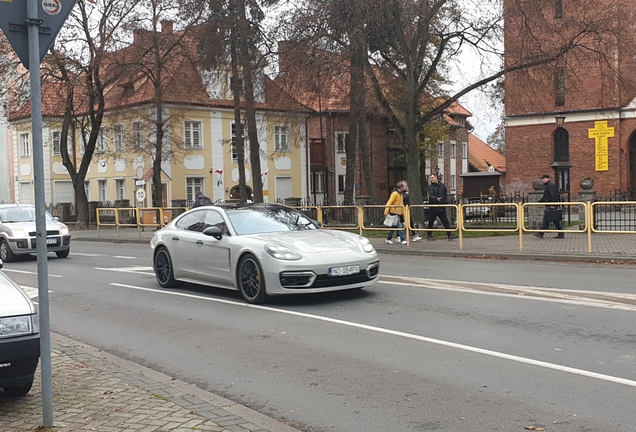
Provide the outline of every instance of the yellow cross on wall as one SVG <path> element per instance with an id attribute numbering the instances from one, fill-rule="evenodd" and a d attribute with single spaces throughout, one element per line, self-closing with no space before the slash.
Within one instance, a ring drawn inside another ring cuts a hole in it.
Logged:
<path id="1" fill-rule="evenodd" d="M 596 171 L 608 171 L 609 167 L 609 148 L 608 139 L 614 137 L 614 127 L 607 127 L 607 121 L 597 121 L 594 128 L 588 129 L 588 138 L 595 139 L 595 151 Z"/>

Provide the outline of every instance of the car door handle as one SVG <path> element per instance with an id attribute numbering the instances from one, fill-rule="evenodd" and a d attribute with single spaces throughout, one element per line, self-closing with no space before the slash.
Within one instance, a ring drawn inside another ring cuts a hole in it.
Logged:
<path id="1" fill-rule="evenodd" d="M 200 245 L 203 245 L 203 241 L 201 240 L 197 240 L 196 243 Z"/>
<path id="2" fill-rule="evenodd" d="M 175 236 L 171 238 L 173 239 L 171 240 L 178 241 L 180 240 L 180 238 Z"/>

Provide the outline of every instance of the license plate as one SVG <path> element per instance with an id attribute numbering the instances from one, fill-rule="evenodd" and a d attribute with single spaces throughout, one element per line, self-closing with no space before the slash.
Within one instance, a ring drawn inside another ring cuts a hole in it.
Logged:
<path id="1" fill-rule="evenodd" d="M 53 245 L 57 244 L 57 239 L 53 238 L 47 238 L 46 243 L 49 245 Z"/>
<path id="2" fill-rule="evenodd" d="M 359 265 L 352 265 L 354 266 L 350 266 L 334 267 L 329 269 L 329 276 L 344 276 L 357 273 L 359 272 Z"/>

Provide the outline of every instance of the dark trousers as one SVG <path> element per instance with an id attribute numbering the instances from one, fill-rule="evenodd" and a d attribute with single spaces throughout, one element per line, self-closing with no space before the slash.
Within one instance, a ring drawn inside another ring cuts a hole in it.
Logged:
<path id="1" fill-rule="evenodd" d="M 450 225 L 447 217 L 447 213 L 445 209 L 441 211 L 429 211 L 429 215 L 428 226 L 429 229 L 433 228 L 433 227 L 435 221 L 438 216 L 440 220 L 445 229 L 449 229 Z M 430 231 L 426 234 L 429 236 L 432 236 L 432 233 Z M 447 236 L 450 237 L 451 233 L 447 231 Z"/>
<path id="2" fill-rule="evenodd" d="M 546 220 L 545 216 L 544 216 L 541 227 L 542 230 L 544 230 L 548 229 L 550 223 L 551 222 Z M 562 225 L 560 221 L 551 221 L 554 223 L 557 230 L 563 230 Z M 564 233 L 559 233 L 560 236 L 564 235 L 562 234 Z"/>

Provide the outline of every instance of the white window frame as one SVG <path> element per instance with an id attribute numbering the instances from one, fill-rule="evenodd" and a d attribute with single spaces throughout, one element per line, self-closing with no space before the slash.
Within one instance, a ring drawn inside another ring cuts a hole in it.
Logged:
<path id="1" fill-rule="evenodd" d="M 205 187 L 205 177 L 186 177 L 186 201 L 194 201 L 197 192 L 201 192 L 205 194 L 204 185 Z"/>
<path id="2" fill-rule="evenodd" d="M 463 142 L 462 145 L 462 157 L 463 159 L 467 159 L 468 157 L 468 144 L 467 142 Z"/>
<path id="3" fill-rule="evenodd" d="M 451 159 L 455 159 L 456 157 L 456 143 L 454 142 L 450 142 L 450 157 Z"/>
<path id="4" fill-rule="evenodd" d="M 51 132 L 51 140 L 52 154 L 55 156 L 61 156 L 61 131 L 57 130 L 55 130 Z"/>
<path id="5" fill-rule="evenodd" d="M 243 94 L 244 92 L 244 82 L 242 77 L 239 77 L 236 81 L 233 75 L 229 75 L 228 80 L 228 86 L 231 94 L 234 94 L 234 85 L 235 81 L 238 83 L 239 90 L 239 94 Z"/>
<path id="6" fill-rule="evenodd" d="M 451 182 L 450 187 L 451 185 L 451 191 L 455 191 L 456 189 L 456 176 L 455 174 L 451 174 Z"/>
<path id="7" fill-rule="evenodd" d="M 116 187 L 116 199 L 118 200 L 122 200 L 126 199 L 126 184 L 125 179 L 121 178 L 117 179 L 115 179 Z"/>
<path id="8" fill-rule="evenodd" d="M 320 171 L 316 171 L 311 174 L 313 175 L 312 176 L 311 193 L 317 193 L 321 194 L 324 193 L 324 172 Z"/>
<path id="9" fill-rule="evenodd" d="M 115 124 L 113 127 L 113 133 L 114 151 L 120 153 L 125 151 L 124 128 L 122 124 Z"/>
<path id="10" fill-rule="evenodd" d="M 88 201 L 90 201 L 90 180 L 85 180 L 84 185 L 85 192 L 87 200 Z"/>
<path id="11" fill-rule="evenodd" d="M 144 129 L 144 125 L 142 121 L 132 121 L 132 141 L 134 149 L 139 150 L 143 149 L 145 145 Z"/>
<path id="12" fill-rule="evenodd" d="M 202 132 L 202 122 L 194 120 L 184 120 L 184 138 L 185 148 L 189 150 L 193 150 L 194 149 L 198 150 L 203 149 Z"/>
<path id="13" fill-rule="evenodd" d="M 27 132 L 23 133 L 20 133 L 19 138 L 20 136 L 20 147 L 21 151 L 20 156 L 23 157 L 30 157 L 30 134 Z"/>
<path id="14" fill-rule="evenodd" d="M 275 151 L 280 152 L 290 152 L 291 150 L 290 135 L 289 126 L 282 125 L 278 125 L 274 127 L 274 133 Z"/>
<path id="15" fill-rule="evenodd" d="M 339 153 L 345 153 L 346 151 L 346 144 L 348 140 L 349 136 L 349 132 L 336 132 L 335 136 L 336 148 L 336 152 Z"/>
<path id="16" fill-rule="evenodd" d="M 108 195 L 107 180 L 103 179 L 99 179 L 101 180 L 98 180 L 98 194 L 99 202 L 107 202 L 108 200 Z"/>
<path id="17" fill-rule="evenodd" d="M 96 153 L 104 153 L 106 152 L 108 148 L 106 138 L 105 129 L 104 127 L 100 127 L 96 145 Z"/>
<path id="18" fill-rule="evenodd" d="M 231 133 L 232 137 L 231 150 L 232 162 L 235 163 L 238 161 L 238 155 L 235 140 L 236 125 L 233 121 L 231 124 Z M 249 143 L 248 139 L 245 135 L 243 139 L 244 145 L 244 159 L 245 163 L 250 163 L 249 152 Z M 245 131 L 245 127 L 243 130 Z"/>
<path id="19" fill-rule="evenodd" d="M 341 194 L 345 192 L 346 184 L 346 176 L 343 174 L 339 174 L 337 178 L 338 182 L 338 193 Z"/>
<path id="20" fill-rule="evenodd" d="M 439 143 L 438 141 L 438 158 L 443 159 L 444 157 L 444 142 L 440 141 Z"/>

